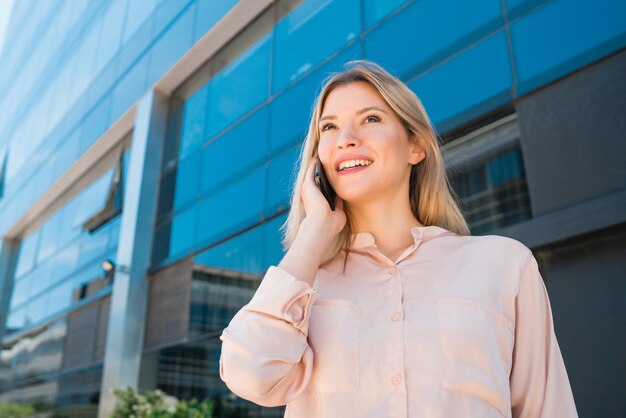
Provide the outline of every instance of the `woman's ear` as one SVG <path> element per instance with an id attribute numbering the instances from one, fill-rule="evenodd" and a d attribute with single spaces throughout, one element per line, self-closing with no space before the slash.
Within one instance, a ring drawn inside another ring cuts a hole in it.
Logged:
<path id="1" fill-rule="evenodd" d="M 420 146 L 417 139 L 413 136 L 410 140 L 409 159 L 409 163 L 413 165 L 417 164 L 425 158 L 425 152 Z"/>

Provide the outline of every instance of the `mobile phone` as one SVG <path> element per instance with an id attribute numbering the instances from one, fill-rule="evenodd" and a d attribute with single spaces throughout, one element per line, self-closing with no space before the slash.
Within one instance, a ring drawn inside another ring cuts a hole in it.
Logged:
<path id="1" fill-rule="evenodd" d="M 331 210 L 335 211 L 335 198 L 336 194 L 329 181 L 326 175 L 325 171 L 321 162 L 318 156 L 317 161 L 317 165 L 319 172 L 319 179 L 317 182 L 320 190 L 326 199 L 330 206 Z M 316 180 L 318 179 L 316 171 Z"/>

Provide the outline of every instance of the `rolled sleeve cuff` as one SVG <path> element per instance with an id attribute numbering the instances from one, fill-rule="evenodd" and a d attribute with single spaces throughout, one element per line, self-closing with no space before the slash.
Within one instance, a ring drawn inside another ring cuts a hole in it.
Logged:
<path id="1" fill-rule="evenodd" d="M 281 268 L 274 266 L 270 266 L 253 297 L 246 307 L 247 310 L 258 312 L 276 317 L 284 320 L 290 323 L 307 337 L 308 335 L 308 326 L 311 307 L 316 298 L 316 289 L 312 287 L 307 283 L 296 278 Z"/>

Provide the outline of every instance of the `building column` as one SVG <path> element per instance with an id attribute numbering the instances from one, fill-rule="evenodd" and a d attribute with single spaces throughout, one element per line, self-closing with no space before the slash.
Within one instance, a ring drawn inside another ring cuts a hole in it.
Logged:
<path id="1" fill-rule="evenodd" d="M 137 388 L 139 383 L 148 295 L 146 275 L 150 262 L 163 150 L 164 146 L 167 115 L 168 98 L 153 88 L 142 97 L 137 105 L 124 197 L 117 256 L 113 284 L 98 414 L 98 418 L 108 418 L 115 407 L 114 388 L 132 387 Z"/>
<path id="2" fill-rule="evenodd" d="M 4 339 L 13 287 L 14 278 L 18 254 L 21 242 L 16 240 L 0 237 L 0 325 L 0 342 Z"/>

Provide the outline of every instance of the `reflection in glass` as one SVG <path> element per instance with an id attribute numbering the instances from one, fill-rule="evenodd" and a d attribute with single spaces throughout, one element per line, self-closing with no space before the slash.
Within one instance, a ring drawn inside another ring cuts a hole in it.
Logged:
<path id="1" fill-rule="evenodd" d="M 269 254 L 273 264 L 281 246 L 278 228 L 285 218 L 281 216 L 258 226 L 214 247 L 201 252 L 194 257 L 190 277 L 175 280 L 191 280 L 187 342 L 171 346 L 145 355 L 149 360 L 155 362 L 150 368 L 156 370 L 154 386 L 172 395 L 185 399 L 213 399 L 223 410 L 240 411 L 227 416 L 283 417 L 285 407 L 265 408 L 239 398 L 230 392 L 219 377 L 219 361 L 221 345 L 219 337 L 232 318 L 253 296 L 268 267 Z M 164 321 L 159 323 L 165 334 L 172 327 L 180 327 Z"/>
<path id="2" fill-rule="evenodd" d="M 269 115 L 269 110 L 266 106 L 231 128 L 230 130 L 209 144 L 202 152 L 202 180 L 201 191 L 205 193 L 242 173 L 247 173 L 253 166 L 257 166 L 265 159 L 268 147 Z"/>
<path id="3" fill-rule="evenodd" d="M 236 232 L 259 221 L 263 212 L 266 183 L 265 179 L 266 169 L 262 167 L 230 185 L 200 202 L 199 209 L 197 237 L 199 244 L 210 243 Z"/>
<path id="4" fill-rule="evenodd" d="M 64 319 L 50 324 L 43 329 L 20 339 L 11 344 L 3 346 L 0 356 L 0 391 L 4 392 L 9 389 L 40 381 L 40 376 L 59 371 L 62 364 L 63 345 L 66 333 L 66 323 Z M 56 390 L 46 390 L 45 393 L 39 394 L 45 402 L 53 403 L 56 396 Z M 22 391 L 22 396 L 27 397 L 18 401 L 29 402 L 28 396 L 39 395 L 34 391 Z"/>
<path id="5" fill-rule="evenodd" d="M 361 31 L 361 2 L 357 0 L 334 1 L 322 0 L 314 0 L 304 2 L 275 25 L 275 34 L 272 91 L 277 92 L 303 75 L 309 70 L 340 49 L 347 43 L 357 37 Z"/>
<path id="6" fill-rule="evenodd" d="M 17 258 L 17 264 L 12 295 L 10 303 L 9 324 L 6 331 L 7 335 L 19 331 L 52 317 L 82 299 L 95 294 L 110 285 L 103 277 L 100 262 L 107 258 L 115 258 L 119 233 L 122 187 L 115 182 L 120 177 L 114 177 L 115 170 L 111 169 L 47 219 L 39 229 L 23 239 Z M 83 223 L 96 213 L 100 213 L 108 197 L 118 208 L 116 217 L 108 220 L 92 233 L 83 231 Z M 122 157 L 124 164 L 128 163 L 129 149 Z M 121 176 L 122 185 L 126 177 Z"/>
<path id="7" fill-rule="evenodd" d="M 271 32 L 264 36 L 241 55 L 231 62 L 210 81 L 212 86 L 209 92 L 206 139 L 211 138 L 266 99 L 269 93 L 270 63 L 270 54 L 272 42 Z"/>
<path id="8" fill-rule="evenodd" d="M 518 144 L 513 148 L 494 155 L 487 155 L 451 175 L 451 182 L 455 191 L 460 198 L 461 207 L 473 234 L 480 234 L 501 227 L 516 223 L 531 217 L 529 198 L 520 148 Z"/>

